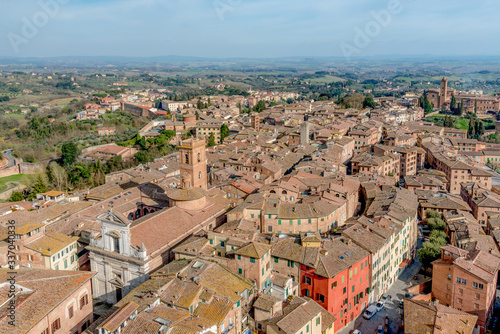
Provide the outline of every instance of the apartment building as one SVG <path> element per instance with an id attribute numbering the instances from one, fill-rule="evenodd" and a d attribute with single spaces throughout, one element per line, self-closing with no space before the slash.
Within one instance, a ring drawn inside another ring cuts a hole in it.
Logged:
<path id="1" fill-rule="evenodd" d="M 476 328 L 483 334 L 486 332 L 486 327 L 492 315 L 496 297 L 496 291 L 498 271 L 500 264 L 500 258 L 491 254 L 477 249 L 465 250 L 449 245 L 441 247 L 442 251 L 441 258 L 433 262 L 432 291 L 433 296 L 443 304 L 478 317 Z"/>

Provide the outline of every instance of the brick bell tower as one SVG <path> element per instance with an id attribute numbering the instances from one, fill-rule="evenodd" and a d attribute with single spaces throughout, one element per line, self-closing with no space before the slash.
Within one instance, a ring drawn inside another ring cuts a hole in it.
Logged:
<path id="1" fill-rule="evenodd" d="M 445 107 L 444 106 L 447 102 L 448 84 L 448 79 L 444 76 L 441 81 L 441 84 L 439 98 L 439 103 L 438 107 L 441 108 Z"/>
<path id="2" fill-rule="evenodd" d="M 207 171 L 206 148 L 206 144 L 204 140 L 195 138 L 189 138 L 191 139 L 181 141 L 179 148 L 179 156 L 180 160 L 179 162 L 181 179 L 185 174 L 189 174 L 189 182 L 186 186 L 190 188 L 193 187 L 199 187 L 207 190 Z"/>

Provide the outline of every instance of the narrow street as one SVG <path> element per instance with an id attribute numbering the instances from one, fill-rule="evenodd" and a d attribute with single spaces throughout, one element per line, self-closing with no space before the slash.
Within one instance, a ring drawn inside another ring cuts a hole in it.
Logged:
<path id="1" fill-rule="evenodd" d="M 344 334 L 350 334 L 354 329 L 358 329 L 363 334 L 371 334 L 375 333 L 379 325 L 384 325 L 384 321 L 387 316 L 389 319 L 389 329 L 388 333 L 393 334 L 399 333 L 399 328 L 402 320 L 401 316 L 403 311 L 400 307 L 400 302 L 403 300 L 410 282 L 413 284 L 416 282 L 412 278 L 420 271 L 421 266 L 417 256 L 415 261 L 411 266 L 406 268 L 401 274 L 398 279 L 387 293 L 393 297 L 386 302 L 384 308 L 378 312 L 369 320 L 365 319 L 361 316 L 342 329 L 337 333 Z M 419 249 L 422 244 L 422 239 L 420 237 L 417 244 Z M 418 275 L 419 279 L 418 283 L 422 282 L 423 278 L 423 275 Z"/>

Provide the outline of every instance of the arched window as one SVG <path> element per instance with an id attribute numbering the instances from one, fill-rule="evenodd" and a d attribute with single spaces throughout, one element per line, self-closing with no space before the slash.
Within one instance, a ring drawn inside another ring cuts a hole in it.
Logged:
<path id="1" fill-rule="evenodd" d="M 189 164 L 189 155 L 187 154 L 185 154 L 185 163 L 188 164 Z"/>
<path id="2" fill-rule="evenodd" d="M 282 194 L 287 194 L 287 192 L 288 191 L 284 190 L 283 189 Z"/>
<path id="3" fill-rule="evenodd" d="M 150 213 L 148 209 L 146 209 L 148 208 L 144 209 L 144 215 L 146 215 Z"/>
<path id="4" fill-rule="evenodd" d="M 201 153 L 198 153 L 197 156 L 197 161 L 200 162 L 201 162 Z"/>
<path id="5" fill-rule="evenodd" d="M 134 218 L 134 217 L 133 213 L 129 213 L 128 218 L 129 220 L 133 220 Z"/>
<path id="6" fill-rule="evenodd" d="M 277 193 L 273 190 L 271 190 L 270 192 L 271 194 L 275 194 Z"/>
<path id="7" fill-rule="evenodd" d="M 141 213 L 139 209 L 137 209 L 135 213 L 135 217 L 136 219 L 141 217 Z"/>
<path id="8" fill-rule="evenodd" d="M 198 174 L 200 180 L 202 177 L 202 173 L 203 172 L 199 171 L 199 176 Z"/>

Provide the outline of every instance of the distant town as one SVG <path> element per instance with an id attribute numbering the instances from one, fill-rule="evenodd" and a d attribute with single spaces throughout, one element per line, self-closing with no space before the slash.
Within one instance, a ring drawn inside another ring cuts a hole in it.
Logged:
<path id="1" fill-rule="evenodd" d="M 500 300 L 497 288 L 500 263 L 500 120 L 500 77 L 489 71 L 458 74 L 448 71 L 405 73 L 324 70 L 285 72 L 161 76 L 152 70 L 61 69 L 16 67 L 0 67 L 0 216 L 0 333 L 171 334 L 288 334 L 443 333 L 482 334 L 499 332 Z"/>

